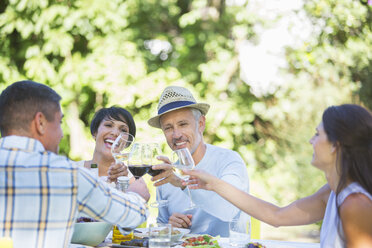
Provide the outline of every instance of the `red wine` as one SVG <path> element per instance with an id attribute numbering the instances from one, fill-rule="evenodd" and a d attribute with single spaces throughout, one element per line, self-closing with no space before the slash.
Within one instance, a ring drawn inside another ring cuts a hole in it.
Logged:
<path id="1" fill-rule="evenodd" d="M 151 166 L 149 165 L 129 165 L 128 167 L 130 171 L 135 177 L 137 179 L 141 177 L 148 172 L 151 168 Z"/>
<path id="2" fill-rule="evenodd" d="M 153 177 L 158 175 L 163 172 L 165 171 L 161 169 L 162 170 L 153 170 L 151 166 L 149 170 L 147 173 L 152 176 L 153 176 Z"/>

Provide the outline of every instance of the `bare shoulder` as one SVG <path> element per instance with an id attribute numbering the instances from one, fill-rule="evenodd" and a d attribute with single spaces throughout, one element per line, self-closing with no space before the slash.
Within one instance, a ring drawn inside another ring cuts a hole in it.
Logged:
<path id="1" fill-rule="evenodd" d="M 372 247 L 372 201 L 365 195 L 361 193 L 355 193 L 348 196 L 340 206 L 340 215 L 345 236 L 349 247 Z"/>
<path id="2" fill-rule="evenodd" d="M 353 215 L 368 214 L 372 217 L 372 200 L 370 199 L 365 195 L 361 193 L 353 193 L 348 196 L 341 205 L 340 208 L 340 212 L 341 216 L 347 217 L 350 215 L 355 216 Z M 371 221 L 372 223 L 372 218 Z"/>

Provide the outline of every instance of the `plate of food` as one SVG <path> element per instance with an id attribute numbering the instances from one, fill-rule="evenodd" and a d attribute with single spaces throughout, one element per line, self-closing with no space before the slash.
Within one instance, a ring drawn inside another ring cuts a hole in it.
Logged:
<path id="1" fill-rule="evenodd" d="M 198 235 L 194 236 L 184 239 L 184 241 L 182 244 L 183 247 L 189 247 L 208 248 L 220 248 L 220 247 L 216 238 L 207 234 L 203 234 L 205 235 Z"/>
<path id="2" fill-rule="evenodd" d="M 171 237 L 171 242 L 174 243 L 178 241 L 185 235 L 189 233 L 190 231 L 189 229 L 181 228 L 172 228 Z M 149 229 L 147 228 L 136 228 L 134 232 L 134 236 L 142 238 L 150 236 L 149 235 Z"/>

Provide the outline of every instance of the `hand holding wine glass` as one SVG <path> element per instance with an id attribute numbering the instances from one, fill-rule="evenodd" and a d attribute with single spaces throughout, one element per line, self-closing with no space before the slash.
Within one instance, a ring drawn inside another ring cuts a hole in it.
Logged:
<path id="1" fill-rule="evenodd" d="M 108 176 L 107 177 L 107 182 L 117 182 L 117 178 L 121 176 L 128 176 L 128 170 L 127 166 L 120 162 L 118 163 L 111 163 L 111 164 L 107 172 Z"/>

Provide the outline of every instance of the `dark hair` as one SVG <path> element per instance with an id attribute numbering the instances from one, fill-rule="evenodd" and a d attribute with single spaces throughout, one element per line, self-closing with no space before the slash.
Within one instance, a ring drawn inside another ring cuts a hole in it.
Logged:
<path id="1" fill-rule="evenodd" d="M 360 106 L 351 104 L 345 104 L 338 106 L 333 106 L 326 109 L 322 116 L 323 125 L 329 141 L 337 147 L 337 167 L 340 177 L 340 179 L 336 191 L 337 196 L 347 185 L 348 180 L 359 183 L 366 191 L 372 194 L 372 114 L 366 109 Z M 344 239 L 341 231 L 340 233 L 341 226 L 339 222 L 338 226 L 338 230 L 342 238 Z M 337 209 L 338 215 L 340 215 L 339 208 L 340 207 L 337 201 Z"/>
<path id="2" fill-rule="evenodd" d="M 114 106 L 107 108 L 103 108 L 96 112 L 91 122 L 90 129 L 92 135 L 95 135 L 101 122 L 107 117 L 114 120 L 126 122 L 129 128 L 129 133 L 133 135 L 135 138 L 136 132 L 136 126 L 132 116 L 126 109 L 120 107 Z"/>
<path id="3" fill-rule="evenodd" d="M 45 85 L 28 80 L 16 82 L 7 87 L 0 95 L 0 130 L 2 135 L 6 135 L 12 130 L 22 130 L 29 132 L 29 126 L 34 117 L 37 112 L 43 113 L 48 121 L 53 121 L 56 112 L 60 110 L 59 102 L 62 98 L 52 89 Z"/>
<path id="4" fill-rule="evenodd" d="M 372 194 L 372 114 L 366 109 L 360 106 L 351 104 L 344 104 L 346 105 L 333 106 L 326 109 L 323 115 L 323 125 L 329 141 L 338 147 L 338 158 L 340 174 L 340 180 L 336 193 L 339 193 L 346 185 L 348 179 L 354 182 L 357 182 L 370 193 Z"/>

